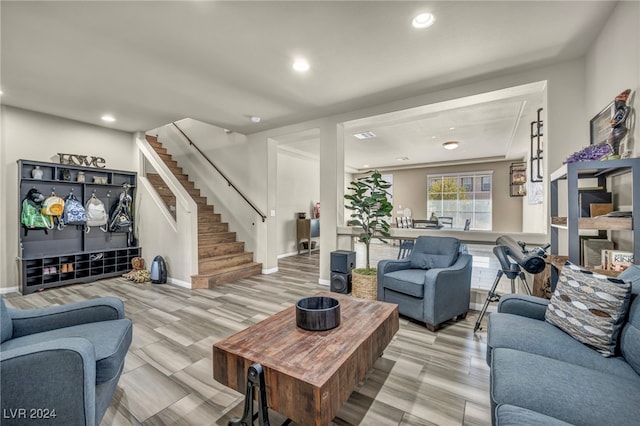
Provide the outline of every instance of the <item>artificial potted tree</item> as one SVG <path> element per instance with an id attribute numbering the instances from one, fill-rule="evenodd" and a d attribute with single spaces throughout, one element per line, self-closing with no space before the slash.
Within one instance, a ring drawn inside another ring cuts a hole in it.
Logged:
<path id="1" fill-rule="evenodd" d="M 383 179 L 381 174 L 377 170 L 368 172 L 368 175 L 356 178 L 347 189 L 352 192 L 343 197 L 350 202 L 345 207 L 352 211 L 350 223 L 354 226 L 362 228 L 357 240 L 365 244 L 366 262 L 366 267 L 352 270 L 352 296 L 373 300 L 377 300 L 377 268 L 371 268 L 370 261 L 370 244 L 372 239 L 376 238 L 385 243 L 384 237 L 390 237 L 390 220 L 393 207 L 388 198 L 389 194 L 387 190 L 392 185 Z"/>

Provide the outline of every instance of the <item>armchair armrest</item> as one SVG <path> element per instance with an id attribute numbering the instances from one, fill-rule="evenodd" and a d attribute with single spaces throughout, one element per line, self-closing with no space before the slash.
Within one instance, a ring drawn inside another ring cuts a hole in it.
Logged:
<path id="1" fill-rule="evenodd" d="M 432 283 L 436 288 L 440 286 L 451 286 L 459 283 L 464 287 L 462 288 L 470 287 L 470 279 L 472 256 L 467 254 L 460 254 L 456 262 L 448 268 L 433 268 L 426 271 L 425 283 Z"/>
<path id="2" fill-rule="evenodd" d="M 498 305 L 498 312 L 518 315 L 540 320 L 544 320 L 547 307 L 549 303 L 548 299 L 533 296 L 518 294 L 503 295 Z"/>
<path id="3" fill-rule="evenodd" d="M 384 274 L 396 271 L 410 268 L 411 263 L 409 259 L 407 258 L 396 260 L 397 259 L 383 260 L 379 261 L 377 267 L 377 292 L 379 300 L 383 300 L 379 298 L 384 294 L 383 283 L 384 282 L 383 278 Z"/>
<path id="4" fill-rule="evenodd" d="M 393 272 L 399 270 L 405 269 L 409 269 L 411 264 L 410 259 L 406 258 L 397 260 L 396 259 L 384 260 L 379 261 L 377 267 L 378 275 Z"/>
<path id="5" fill-rule="evenodd" d="M 94 322 L 120 319 L 124 318 L 124 304 L 120 299 L 113 297 L 103 297 L 65 305 L 34 309 L 7 309 L 12 319 L 13 331 L 13 338 L 56 329 L 71 326 Z"/>
<path id="6" fill-rule="evenodd" d="M 424 304 L 424 313 L 425 323 L 436 325 L 468 310 L 470 301 L 472 262 L 472 256 L 468 254 L 460 254 L 456 262 L 448 268 L 435 268 L 427 270 L 425 276 L 424 299 L 433 302 Z"/>
<path id="7" fill-rule="evenodd" d="M 1 388 L 6 391 L 2 394 L 1 405 L 3 416 L 3 424 L 45 424 L 52 421 L 56 424 L 74 424 L 95 425 L 95 396 L 96 364 L 93 345 L 85 338 L 64 338 L 0 351 L 0 374 Z"/>

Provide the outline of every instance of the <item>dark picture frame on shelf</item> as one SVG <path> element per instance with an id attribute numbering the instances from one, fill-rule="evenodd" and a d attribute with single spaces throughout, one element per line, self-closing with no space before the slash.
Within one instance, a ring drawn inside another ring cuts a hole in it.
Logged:
<path id="1" fill-rule="evenodd" d="M 595 145 L 600 143 L 606 141 L 611 129 L 611 120 L 613 117 L 615 111 L 614 102 L 610 102 L 606 107 L 590 120 L 590 144 Z"/>

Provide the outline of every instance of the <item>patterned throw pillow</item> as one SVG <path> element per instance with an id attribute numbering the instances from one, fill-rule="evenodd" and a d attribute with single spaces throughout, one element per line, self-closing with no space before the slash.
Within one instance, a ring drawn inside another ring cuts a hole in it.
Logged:
<path id="1" fill-rule="evenodd" d="M 579 341 L 593 347 L 606 357 L 615 355 L 617 340 L 630 303 L 631 284 L 628 282 L 583 270 L 567 261 L 560 274 L 558 283 L 550 301 L 545 317 L 546 321 L 558 327 Z"/>

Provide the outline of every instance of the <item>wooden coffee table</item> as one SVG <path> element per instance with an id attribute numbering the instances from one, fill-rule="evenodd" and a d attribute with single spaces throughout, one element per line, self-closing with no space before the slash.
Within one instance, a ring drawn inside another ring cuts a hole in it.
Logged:
<path id="1" fill-rule="evenodd" d="M 341 324 L 332 330 L 324 331 L 307 331 L 297 327 L 295 317 L 295 306 L 286 309 L 261 322 L 216 343 L 213 347 L 213 372 L 215 380 L 240 392 L 245 393 L 247 381 L 247 369 L 254 363 L 261 364 L 265 373 L 268 407 L 303 425 L 327 425 L 380 356 L 399 328 L 398 308 L 396 304 L 360 299 L 336 293 L 320 293 L 315 296 L 332 297 L 339 300 L 341 305 Z"/>

